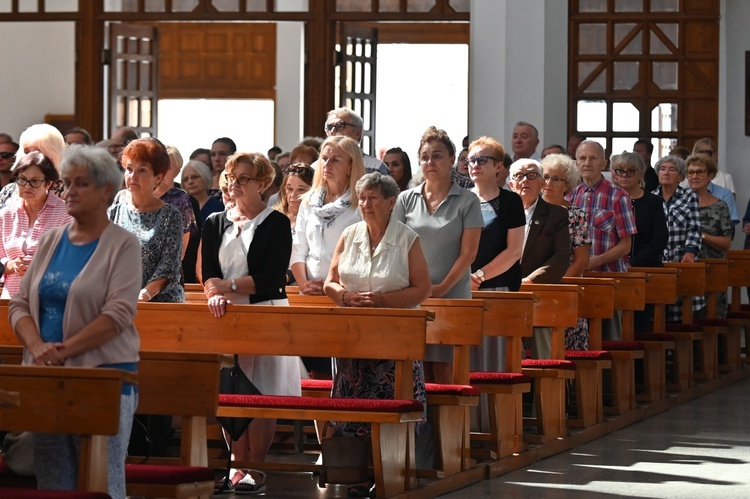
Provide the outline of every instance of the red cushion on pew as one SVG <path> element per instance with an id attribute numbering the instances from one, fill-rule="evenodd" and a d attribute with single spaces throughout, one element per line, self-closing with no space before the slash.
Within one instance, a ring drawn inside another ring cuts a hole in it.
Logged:
<path id="1" fill-rule="evenodd" d="M 587 350 L 566 350 L 566 360 L 612 360 L 612 356 L 608 351 L 604 350 L 599 351 Z"/>
<path id="2" fill-rule="evenodd" d="M 301 379 L 301 386 L 302 390 L 325 390 L 330 391 L 332 388 L 332 380 L 306 379 Z"/>
<path id="3" fill-rule="evenodd" d="M 357 399 L 349 398 L 329 398 L 307 397 L 260 395 L 237 395 L 219 394 L 219 405 L 240 407 L 244 406 L 278 408 L 293 408 L 327 410 L 344 410 L 348 409 L 375 412 L 389 412 L 398 413 L 423 411 L 423 404 L 416 400 Z"/>
<path id="4" fill-rule="evenodd" d="M 32 489 L 16 488 L 0 488 L 0 496 L 4 499 L 94 499 L 111 499 L 111 496 L 105 493 L 99 492 L 73 491 L 52 491 Z"/>
<path id="5" fill-rule="evenodd" d="M 615 351 L 623 351 L 644 350 L 643 344 L 638 341 L 602 341 L 602 348 L 606 350 Z"/>
<path id="6" fill-rule="evenodd" d="M 522 368 L 550 368 L 570 370 L 575 370 L 576 368 L 574 362 L 565 360 L 549 359 L 524 359 L 522 362 Z"/>
<path id="7" fill-rule="evenodd" d="M 651 332 L 647 333 L 635 333 L 635 339 L 638 341 L 665 341 L 670 342 L 675 340 L 674 335 L 667 333 L 656 333 Z"/>
<path id="8" fill-rule="evenodd" d="M 477 385 L 486 384 L 498 384 L 509 385 L 527 383 L 531 383 L 532 379 L 528 376 L 521 373 L 509 372 L 470 372 L 470 383 Z"/>
<path id="9" fill-rule="evenodd" d="M 669 323 L 666 323 L 666 332 L 692 332 L 701 331 L 700 325 L 696 324 Z"/>
<path id="10" fill-rule="evenodd" d="M 477 396 L 481 394 L 478 390 L 469 385 L 449 384 L 426 383 L 426 393 L 429 395 L 446 395 L 469 396 Z"/>
<path id="11" fill-rule="evenodd" d="M 132 483 L 163 484 L 175 485 L 186 483 L 214 481 L 215 479 L 213 472 L 210 468 L 190 466 L 164 465 L 140 464 L 126 464 L 126 482 Z"/>
<path id="12" fill-rule="evenodd" d="M 718 327 L 727 327 L 731 325 L 727 319 L 713 318 L 695 318 L 694 321 L 697 324 L 701 326 Z"/>

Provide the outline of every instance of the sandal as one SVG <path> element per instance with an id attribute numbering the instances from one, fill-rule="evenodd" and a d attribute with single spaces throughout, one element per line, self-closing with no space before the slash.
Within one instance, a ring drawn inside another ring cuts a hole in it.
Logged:
<path id="1" fill-rule="evenodd" d="M 214 494 L 230 493 L 234 492 L 234 485 L 228 477 L 223 478 L 215 481 L 214 488 Z"/>
<path id="2" fill-rule="evenodd" d="M 266 491 L 266 474 L 259 470 L 251 470 L 255 473 L 259 475 L 259 481 L 255 480 L 248 470 L 244 475 L 241 480 L 234 485 L 234 493 L 238 495 L 255 494 Z"/>

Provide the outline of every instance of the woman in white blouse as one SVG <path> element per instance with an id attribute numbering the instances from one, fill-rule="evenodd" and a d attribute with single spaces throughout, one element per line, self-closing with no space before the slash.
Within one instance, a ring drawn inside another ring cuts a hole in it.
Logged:
<path id="1" fill-rule="evenodd" d="M 432 288 L 427 265 L 417 233 L 391 216 L 400 189 L 393 179 L 376 172 L 362 177 L 356 185 L 358 203 L 364 220 L 345 229 L 336 247 L 325 288 L 326 294 L 340 306 L 363 307 L 394 307 L 407 308 L 416 307 L 430 295 Z M 395 374 L 395 362 L 388 360 L 337 358 L 332 396 L 344 398 L 389 399 L 394 398 Z M 365 423 L 331 422 L 336 435 L 361 437 L 370 440 L 370 425 Z M 426 403 L 423 364 L 418 360 L 413 366 L 414 384 L 413 398 Z M 348 496 L 373 497 L 368 483 L 349 487 Z M 424 431 L 424 420 L 415 427 L 417 436 Z"/>
<path id="2" fill-rule="evenodd" d="M 290 265 L 301 292 L 310 295 L 323 295 L 323 281 L 327 275 L 336 244 L 345 228 L 361 220 L 357 204 L 352 198 L 356 183 L 365 173 L 363 158 L 359 145 L 355 140 L 342 136 L 332 136 L 323 143 L 311 189 L 300 206 L 297 218 Z"/>

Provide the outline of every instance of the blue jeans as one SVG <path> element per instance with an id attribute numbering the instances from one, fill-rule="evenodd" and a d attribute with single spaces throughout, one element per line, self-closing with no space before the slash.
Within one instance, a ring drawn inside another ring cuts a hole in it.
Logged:
<path id="1" fill-rule="evenodd" d="M 76 435 L 64 434 L 34 433 L 33 438 L 35 472 L 39 489 L 46 490 L 77 490 L 80 438 Z M 138 401 L 138 394 L 121 395 L 120 424 L 118 434 L 107 437 L 107 453 L 108 493 L 114 499 L 125 499 L 126 495 L 125 480 L 125 461 L 131 430 L 133 418 Z"/>

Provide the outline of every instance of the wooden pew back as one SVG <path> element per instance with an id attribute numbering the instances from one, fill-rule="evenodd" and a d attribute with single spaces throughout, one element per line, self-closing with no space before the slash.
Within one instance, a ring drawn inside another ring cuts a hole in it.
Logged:
<path id="1" fill-rule="evenodd" d="M 507 372 L 521 372 L 521 364 L 523 347 L 522 342 L 524 337 L 531 337 L 533 332 L 534 310 L 539 299 L 534 293 L 524 292 L 474 291 L 471 295 L 476 299 L 482 299 L 485 303 L 483 335 L 492 336 L 504 336 L 506 340 L 506 359 L 505 368 Z"/>
<path id="2" fill-rule="evenodd" d="M 611 318 L 614 312 L 615 280 L 610 278 L 600 278 L 594 276 L 590 277 L 564 277 L 561 284 L 577 285 L 579 289 L 578 312 L 579 317 L 589 319 L 589 350 L 602 350 L 602 319 Z"/>
<path id="3" fill-rule="evenodd" d="M 577 286 L 558 284 L 522 284 L 521 291 L 534 293 L 538 299 L 535 303 L 533 319 L 533 326 L 552 328 L 552 346 L 551 359 L 565 359 L 564 336 L 566 327 L 574 327 L 577 323 L 579 290 Z"/>
<path id="4" fill-rule="evenodd" d="M 583 274 L 589 277 L 608 277 L 614 279 L 614 309 L 622 311 L 622 341 L 634 341 L 634 311 L 645 309 L 646 285 L 646 276 L 644 273 L 632 272 L 592 272 Z"/>
<path id="5" fill-rule="evenodd" d="M 740 312 L 742 300 L 742 288 L 750 285 L 750 251 L 746 250 L 729 250 L 727 253 L 727 258 L 729 262 L 728 279 L 728 285 L 732 287 L 730 311 L 734 312 Z"/>
<path id="6" fill-rule="evenodd" d="M 695 296 L 703 296 L 706 290 L 705 263 L 686 263 L 664 262 L 665 268 L 675 268 L 680 270 L 677 279 L 677 283 L 678 295 L 682 297 L 682 320 L 683 324 L 692 324 L 693 320 L 692 298 Z"/>
<path id="7" fill-rule="evenodd" d="M 654 305 L 654 331 L 659 332 L 664 332 L 666 320 L 665 306 L 670 305 L 675 303 L 678 297 L 677 284 L 677 280 L 680 270 L 675 268 L 653 267 L 633 267 L 627 272 L 642 273 L 645 275 L 647 284 L 645 288 L 645 303 Z"/>

